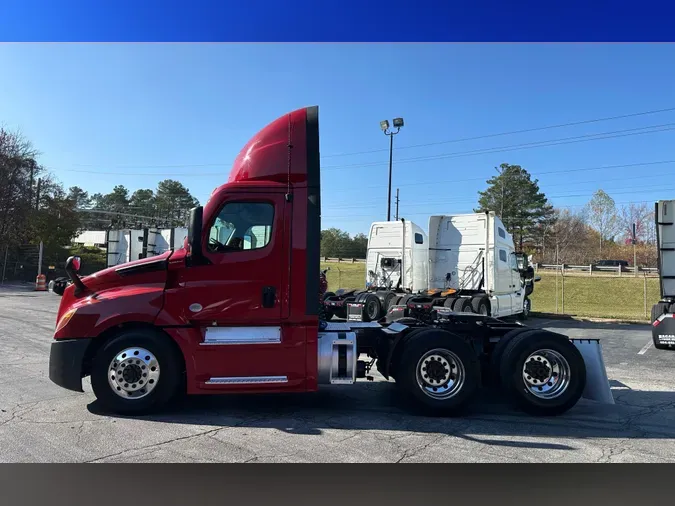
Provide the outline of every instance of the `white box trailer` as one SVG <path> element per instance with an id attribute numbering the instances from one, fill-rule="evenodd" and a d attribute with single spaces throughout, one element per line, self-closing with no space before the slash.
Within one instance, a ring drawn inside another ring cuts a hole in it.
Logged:
<path id="1" fill-rule="evenodd" d="M 655 214 L 658 264 L 660 287 L 660 300 L 652 307 L 651 316 L 653 344 L 658 349 L 675 349 L 675 200 L 662 200 L 655 203 Z"/>
<path id="2" fill-rule="evenodd" d="M 393 307 L 406 308 L 406 315 L 430 311 L 433 307 L 442 306 L 455 312 L 470 312 L 499 317 L 515 315 L 528 316 L 531 306 L 529 296 L 536 280 L 525 255 L 515 251 L 513 239 L 502 222 L 493 212 L 455 215 L 438 215 L 429 217 L 429 234 L 414 223 L 405 220 L 373 223 L 369 232 L 366 263 L 366 291 L 341 291 L 327 294 L 323 302 L 329 318 L 335 315 L 346 319 L 348 303 L 363 303 L 366 317 L 371 320 L 379 319 Z"/>

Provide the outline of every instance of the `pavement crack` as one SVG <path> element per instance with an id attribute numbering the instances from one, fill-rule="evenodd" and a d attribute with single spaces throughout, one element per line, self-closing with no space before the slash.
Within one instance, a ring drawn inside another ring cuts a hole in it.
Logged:
<path id="1" fill-rule="evenodd" d="M 401 463 L 405 460 L 415 456 L 426 449 L 442 440 L 447 437 L 445 434 L 443 434 L 424 444 L 411 449 L 405 450 L 403 454 L 395 463 Z"/>

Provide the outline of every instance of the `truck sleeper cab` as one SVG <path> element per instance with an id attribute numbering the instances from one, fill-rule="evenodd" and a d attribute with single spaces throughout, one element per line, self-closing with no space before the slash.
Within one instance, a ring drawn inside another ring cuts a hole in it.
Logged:
<path id="1" fill-rule="evenodd" d="M 308 392 L 317 390 L 320 384 L 353 383 L 376 365 L 381 374 L 396 381 L 413 408 L 434 414 L 456 414 L 468 405 L 483 382 L 499 385 L 525 409 L 536 414 L 559 414 L 572 407 L 583 394 L 596 398 L 608 386 L 598 341 L 575 342 L 562 335 L 503 322 L 480 315 L 440 315 L 434 323 L 410 319 L 390 324 L 362 322 L 330 323 L 319 331 L 320 285 L 319 253 L 320 233 L 320 184 L 318 107 L 307 107 L 284 115 L 262 129 L 244 147 L 235 160 L 228 181 L 214 191 L 206 205 L 192 210 L 185 246 L 156 256 L 112 267 L 82 278 L 78 277 L 79 259 L 70 257 L 65 268 L 72 282 L 63 293 L 51 348 L 49 378 L 63 388 L 82 392 L 82 378 L 89 376 L 94 394 L 107 410 L 133 415 L 158 410 L 181 394 Z"/>

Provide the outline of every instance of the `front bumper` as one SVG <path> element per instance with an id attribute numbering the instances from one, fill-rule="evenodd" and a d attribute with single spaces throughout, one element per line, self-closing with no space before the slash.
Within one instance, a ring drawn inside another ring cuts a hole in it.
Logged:
<path id="1" fill-rule="evenodd" d="M 52 382 L 66 389 L 79 392 L 83 392 L 82 385 L 83 369 L 83 365 L 85 354 L 91 342 L 91 338 L 79 338 L 54 341 L 51 346 L 49 368 L 49 377 Z"/>

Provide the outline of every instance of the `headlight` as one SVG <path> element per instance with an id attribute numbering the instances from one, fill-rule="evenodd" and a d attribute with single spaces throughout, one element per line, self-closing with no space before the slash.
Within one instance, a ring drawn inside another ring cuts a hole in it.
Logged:
<path id="1" fill-rule="evenodd" d="M 55 333 L 57 333 L 64 328 L 77 311 L 77 307 L 69 310 L 61 317 L 57 323 L 55 331 Z"/>

